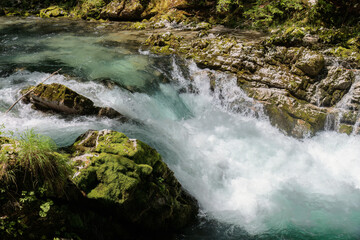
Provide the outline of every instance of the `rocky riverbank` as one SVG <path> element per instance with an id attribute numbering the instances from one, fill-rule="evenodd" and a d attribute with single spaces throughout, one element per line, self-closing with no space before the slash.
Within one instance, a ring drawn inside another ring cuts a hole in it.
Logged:
<path id="1" fill-rule="evenodd" d="M 355 46 L 349 49 L 351 56 L 340 56 L 336 54 L 340 47 L 330 47 L 322 42 L 317 35 L 312 35 L 296 28 L 291 28 L 282 33 L 277 39 L 277 44 L 274 44 L 274 37 L 263 37 L 258 40 L 241 38 L 231 34 L 222 35 L 204 32 L 192 39 L 185 39 L 180 35 L 172 32 L 151 35 L 145 44 L 149 45 L 152 52 L 159 54 L 178 54 L 186 58 L 194 59 L 199 66 L 226 72 L 236 75 L 239 85 L 249 96 L 262 103 L 272 124 L 283 130 L 287 134 L 297 137 L 310 136 L 326 128 L 348 133 L 359 132 L 353 127 L 357 124 L 358 94 L 357 87 L 360 75 L 358 68 L 360 64 L 358 38 L 351 39 Z M 336 123 L 328 123 L 336 119 Z"/>

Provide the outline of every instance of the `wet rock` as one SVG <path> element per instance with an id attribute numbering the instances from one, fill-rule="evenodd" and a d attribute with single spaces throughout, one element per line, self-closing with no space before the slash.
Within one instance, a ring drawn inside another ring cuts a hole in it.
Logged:
<path id="1" fill-rule="evenodd" d="M 94 103 L 89 99 L 77 93 L 65 86 L 57 83 L 53 83 L 49 85 L 43 84 L 39 84 L 32 93 L 29 94 L 22 100 L 26 103 L 31 103 L 34 108 L 38 110 L 47 111 L 52 111 L 64 114 L 79 115 L 88 115 L 103 116 L 111 118 L 119 118 L 125 120 L 125 117 L 112 108 L 105 107 L 103 108 L 94 106 Z M 22 91 L 24 93 L 29 89 L 26 89 Z"/>
<path id="2" fill-rule="evenodd" d="M 247 89 L 250 96 L 262 102 L 265 108 L 265 112 L 269 117 L 270 122 L 288 135 L 299 138 L 302 138 L 306 136 L 312 136 L 317 132 L 324 129 L 327 114 L 326 110 L 316 107 L 313 105 L 295 98 L 290 95 L 286 90 L 282 90 L 258 88 Z"/>
<path id="3" fill-rule="evenodd" d="M 75 181 L 81 190 L 85 192 L 88 198 L 95 199 L 112 210 L 115 215 L 119 216 L 124 220 L 140 226 L 150 231 L 171 230 L 182 228 L 195 218 L 198 209 L 196 200 L 189 195 L 175 178 L 173 173 L 162 160 L 160 155 L 153 149 L 141 141 L 134 139 L 130 139 L 122 133 L 106 130 L 101 131 L 89 131 L 78 138 L 72 148 L 71 147 L 75 161 L 79 161 L 79 156 L 86 155 L 85 160 L 80 166 Z"/>
<path id="4" fill-rule="evenodd" d="M 352 94 L 350 101 L 350 106 L 347 106 L 351 109 L 359 110 L 360 108 L 360 82 L 355 82 L 357 83 L 354 83 Z"/>
<path id="5" fill-rule="evenodd" d="M 341 124 L 339 127 L 339 133 L 347 133 L 345 134 L 350 135 L 353 131 L 353 126 L 345 124 Z"/>
<path id="6" fill-rule="evenodd" d="M 349 90 L 354 81 L 354 74 L 352 71 L 336 67 L 334 67 L 329 70 L 328 75 L 325 79 L 321 81 L 320 86 L 321 90 L 320 91 L 320 104 L 327 107 L 329 106 L 333 106 L 339 102 L 342 98 Z"/>
<path id="7" fill-rule="evenodd" d="M 325 61 L 323 55 L 315 52 L 313 51 L 308 51 L 310 50 L 303 52 L 302 56 L 299 58 L 295 65 L 295 66 L 301 70 L 306 74 L 311 77 L 316 77 L 324 67 L 325 65 Z"/>

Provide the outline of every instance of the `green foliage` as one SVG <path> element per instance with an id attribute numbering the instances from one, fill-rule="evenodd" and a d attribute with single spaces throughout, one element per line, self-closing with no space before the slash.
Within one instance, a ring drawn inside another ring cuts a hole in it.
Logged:
<path id="1" fill-rule="evenodd" d="M 72 173 L 66 157 L 56 152 L 56 145 L 50 138 L 36 134 L 32 129 L 21 134 L 17 140 L 1 137 L 0 138 L 2 144 L 0 150 L 0 183 L 10 188 L 14 185 L 20 185 L 26 189 L 30 188 L 35 189 L 43 187 L 52 191 L 57 194 L 62 194 L 69 175 Z"/>
<path id="2" fill-rule="evenodd" d="M 52 200 L 49 200 L 47 201 L 41 205 L 40 206 L 39 216 L 43 218 L 47 216 L 47 214 L 49 211 L 52 205 L 54 204 Z"/>
<path id="3" fill-rule="evenodd" d="M 258 0 L 255 6 L 244 12 L 244 16 L 251 22 L 254 27 L 266 27 L 271 26 L 275 24 L 280 24 L 285 21 L 289 19 L 296 18 L 298 17 L 299 13 L 306 9 L 306 5 L 300 0 L 286 0 L 272 1 Z"/>
<path id="4" fill-rule="evenodd" d="M 216 8 L 217 10 L 217 12 L 227 12 L 227 11 L 241 7 L 242 7 L 242 2 L 239 0 L 218 0 Z"/>
<path id="5" fill-rule="evenodd" d="M 333 26 L 337 27 L 344 26 L 348 27 L 353 25 L 357 25 L 360 19 L 360 6 L 357 0 L 353 1 L 349 0 L 348 1 L 328 0 L 318 0 L 317 4 L 313 7 L 309 13 L 309 19 L 312 25 L 321 25 L 329 27 L 334 27 Z"/>
<path id="6" fill-rule="evenodd" d="M 310 10 L 309 17 L 310 22 L 314 25 L 334 25 L 336 21 L 340 18 L 339 17 L 337 13 L 336 7 L 332 4 L 325 0 L 318 0 L 317 4 Z"/>

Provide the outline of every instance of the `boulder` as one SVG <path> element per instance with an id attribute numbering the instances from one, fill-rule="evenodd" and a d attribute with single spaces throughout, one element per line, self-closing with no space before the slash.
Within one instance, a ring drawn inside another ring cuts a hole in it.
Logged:
<path id="1" fill-rule="evenodd" d="M 137 20 L 141 19 L 141 15 L 144 10 L 144 8 L 142 5 L 140 0 L 124 0 L 122 1 L 112 1 L 107 5 L 104 7 L 100 15 L 103 18 L 107 18 L 115 20 Z"/>
<path id="2" fill-rule="evenodd" d="M 196 200 L 187 193 L 176 179 L 173 173 L 162 160 L 158 152 L 141 141 L 134 139 L 130 139 L 122 133 L 108 130 L 100 131 L 89 131 L 78 138 L 72 147 L 73 161 L 77 162 L 79 169 L 74 180 L 80 189 L 85 193 L 88 198 L 94 199 L 105 205 L 124 220 L 128 221 L 150 231 L 160 231 L 175 230 L 183 227 L 189 223 L 196 216 L 198 209 Z"/>
<path id="3" fill-rule="evenodd" d="M 53 111 L 64 114 L 79 115 L 90 115 L 103 116 L 111 118 L 118 118 L 125 119 L 125 117 L 114 109 L 107 107 L 96 107 L 93 102 L 89 99 L 79 94 L 65 86 L 57 83 L 48 84 L 40 84 L 35 87 L 34 91 L 27 95 L 22 101 L 26 103 L 31 103 L 34 109 L 45 111 Z M 26 92 L 27 88 L 22 93 Z"/>
<path id="4" fill-rule="evenodd" d="M 308 50 L 310 51 L 304 51 L 302 55 L 298 60 L 295 65 L 295 66 L 301 70 L 306 74 L 311 77 L 316 77 L 324 67 L 325 65 L 325 60 L 322 54 L 312 51 Z"/>
<path id="5" fill-rule="evenodd" d="M 325 79 L 320 82 L 320 104 L 327 107 L 332 106 L 338 103 L 349 90 L 351 87 L 355 79 L 354 73 L 349 70 L 337 67 L 333 67 L 329 70 L 328 75 Z"/>

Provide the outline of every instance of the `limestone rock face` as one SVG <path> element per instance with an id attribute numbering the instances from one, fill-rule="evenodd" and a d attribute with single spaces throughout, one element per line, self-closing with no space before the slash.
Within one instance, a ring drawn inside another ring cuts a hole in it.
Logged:
<path id="1" fill-rule="evenodd" d="M 35 109 L 45 111 L 53 111 L 64 114 L 81 115 L 90 115 L 105 116 L 111 118 L 120 118 L 125 119 L 125 117 L 112 108 L 107 107 L 103 108 L 94 106 L 94 103 L 89 99 L 79 94 L 65 86 L 57 83 L 54 83 L 49 85 L 43 84 L 38 85 L 33 92 L 27 95 L 24 99 L 24 103 L 31 103 Z M 24 89 L 23 93 L 27 91 Z"/>
<path id="2" fill-rule="evenodd" d="M 160 155 L 153 149 L 141 141 L 134 139 L 130 139 L 122 133 L 108 130 L 101 131 L 90 131 L 79 137 L 72 147 L 73 156 L 73 160 L 78 162 L 79 168 L 75 181 L 81 190 L 85 192 L 88 198 L 95 199 L 106 205 L 114 211 L 126 221 L 139 225 L 145 229 L 153 231 L 178 229 L 183 227 L 187 224 L 196 216 L 198 209 L 196 200 L 184 191 L 172 172 L 162 160 Z"/>
<path id="3" fill-rule="evenodd" d="M 268 40 L 256 41 L 224 36 L 218 37 L 211 33 L 197 38 L 184 40 L 178 35 L 152 34 L 144 44 L 150 45 L 152 52 L 163 54 L 178 54 L 183 55 L 187 58 L 192 58 L 200 67 L 229 72 L 236 75 L 238 86 L 244 90 L 248 95 L 263 104 L 265 112 L 269 117 L 271 123 L 287 134 L 296 137 L 312 136 L 317 132 L 325 129 L 327 116 L 333 114 L 341 117 L 338 122 L 346 124 L 355 124 L 356 119 L 342 119 L 344 112 L 360 109 L 360 84 L 355 80 L 356 72 L 345 67 L 333 65 L 334 59 L 325 55 L 328 51 L 316 51 L 307 46 L 296 47 L 295 40 L 300 41 L 305 36 L 299 30 L 292 28 L 285 32 L 286 38 L 290 40 L 277 45 L 275 39 L 273 44 L 269 44 Z M 340 130 L 338 125 L 330 128 L 341 132 L 349 132 L 349 128 L 345 125 Z M 333 110 L 341 105 L 342 110 Z M 211 82 L 209 88 L 213 88 Z M 167 35 L 172 36 L 166 39 Z M 356 39 L 351 41 L 356 43 Z"/>

